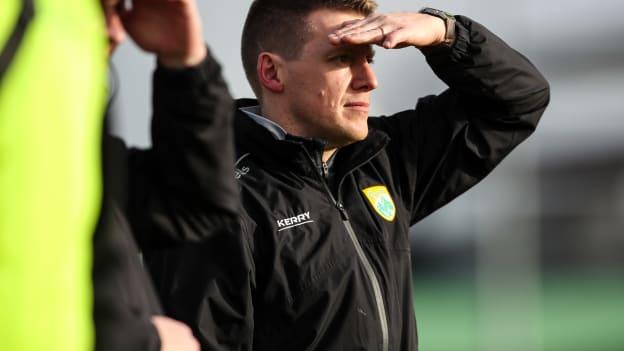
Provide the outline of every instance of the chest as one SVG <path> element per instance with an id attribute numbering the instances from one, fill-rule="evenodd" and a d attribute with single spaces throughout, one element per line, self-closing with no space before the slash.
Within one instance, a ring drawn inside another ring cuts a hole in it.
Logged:
<path id="1" fill-rule="evenodd" d="M 349 235 L 346 221 L 353 230 L 355 238 L 380 274 L 392 271 L 392 256 L 409 251 L 407 212 L 389 176 L 370 165 L 363 165 L 330 185 L 318 175 L 304 176 L 263 170 L 257 174 L 250 173 L 244 184 L 244 206 L 258 227 L 254 238 L 263 253 L 267 274 L 273 278 L 286 279 L 289 286 L 287 299 L 294 300 L 306 291 L 322 288 L 324 278 L 336 270 L 357 269 L 359 265 L 353 239 Z"/>

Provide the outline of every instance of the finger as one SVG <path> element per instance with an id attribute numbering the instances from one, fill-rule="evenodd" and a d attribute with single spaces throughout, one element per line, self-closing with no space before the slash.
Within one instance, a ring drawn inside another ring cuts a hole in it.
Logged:
<path id="1" fill-rule="evenodd" d="M 406 30 L 398 29 L 386 35 L 380 45 L 386 49 L 402 48 L 406 46 L 405 44 L 408 38 Z"/>
<path id="2" fill-rule="evenodd" d="M 362 44 L 376 44 L 381 43 L 386 35 L 384 30 L 379 27 L 377 27 L 370 30 L 366 31 L 352 33 L 341 37 L 341 42 L 349 44 L 357 45 Z"/>
<path id="3" fill-rule="evenodd" d="M 341 42 L 354 44 L 357 43 L 377 43 L 382 40 L 385 34 L 392 30 L 393 25 L 389 20 L 389 16 L 382 14 L 375 14 L 362 19 L 345 22 L 346 26 L 340 28 L 329 35 L 329 38 L 333 45 L 339 45 Z"/>
<path id="4" fill-rule="evenodd" d="M 383 35 L 393 30 L 394 26 L 380 19 L 378 19 L 349 30 L 345 31 L 338 35 L 339 38 L 346 38 L 352 36 L 358 36 L 363 34 L 361 33 L 375 33 Z"/>
<path id="5" fill-rule="evenodd" d="M 338 28 L 337 30 L 339 30 L 348 27 L 352 26 L 361 21 L 365 19 L 353 19 L 355 20 L 351 20 L 343 22 Z"/>
<path id="6" fill-rule="evenodd" d="M 374 16 L 370 16 L 362 19 L 355 20 L 349 24 L 345 26 L 340 28 L 333 33 L 340 37 L 350 32 L 357 31 L 363 31 L 366 26 L 370 26 L 371 23 L 374 23 L 379 20 L 379 14 Z M 367 30 L 371 28 L 365 29 Z"/>

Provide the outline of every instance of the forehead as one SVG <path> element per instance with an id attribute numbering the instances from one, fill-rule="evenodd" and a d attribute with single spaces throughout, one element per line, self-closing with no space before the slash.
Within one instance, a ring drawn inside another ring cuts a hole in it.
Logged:
<path id="1" fill-rule="evenodd" d="M 364 15 L 354 11 L 349 10 L 319 9 L 312 12 L 306 17 L 309 33 L 309 39 L 304 46 L 304 53 L 312 53 L 309 51 L 325 51 L 334 49 L 338 47 L 331 44 L 329 40 L 328 35 L 341 27 L 344 22 L 364 18 Z"/>
<path id="2" fill-rule="evenodd" d="M 307 16 L 307 20 L 312 30 L 315 32 L 328 34 L 337 29 L 345 22 L 351 20 L 364 18 L 366 16 L 351 10 L 321 9 L 319 9 L 312 12 Z"/>

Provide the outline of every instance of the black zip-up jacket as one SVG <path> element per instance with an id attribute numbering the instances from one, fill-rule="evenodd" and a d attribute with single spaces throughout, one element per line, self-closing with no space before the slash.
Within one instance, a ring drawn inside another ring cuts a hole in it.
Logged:
<path id="1" fill-rule="evenodd" d="M 144 250 L 201 241 L 222 225 L 235 219 L 239 202 L 237 187 L 231 175 L 233 165 L 232 100 L 222 76 L 219 64 L 209 54 L 199 66 L 180 70 L 174 70 L 158 67 L 154 75 L 152 136 L 154 140 L 153 148 L 147 150 L 127 149 L 122 141 L 105 133 L 103 142 L 104 198 L 99 225 L 94 236 L 94 265 L 93 270 L 94 294 L 95 351 L 158 351 L 161 345 L 159 336 L 151 321 L 151 316 L 163 314 L 150 279 L 140 261 L 136 238 Z M 187 229 L 195 226 L 201 220 L 201 231 Z M 134 226 L 130 227 L 129 218 Z"/>
<path id="2" fill-rule="evenodd" d="M 241 188 L 241 199 L 244 212 L 240 220 L 239 244 L 195 250 L 182 250 L 160 259 L 170 271 L 159 274 L 163 301 L 169 313 L 192 324 L 206 350 L 417 350 L 417 335 L 412 303 L 410 248 L 408 234 L 410 226 L 461 194 L 485 177 L 507 154 L 532 133 L 549 100 L 549 85 L 531 63 L 482 26 L 465 17 L 457 16 L 457 38 L 452 47 L 428 51 L 425 58 L 433 70 L 450 88 L 441 94 L 420 99 L 416 107 L 387 117 L 369 118 L 369 134 L 366 139 L 342 148 L 336 153 L 329 178 L 322 173 L 322 143 L 289 136 L 279 141 L 267 130 L 239 111 L 235 121 L 235 135 L 238 158 L 235 174 Z"/>

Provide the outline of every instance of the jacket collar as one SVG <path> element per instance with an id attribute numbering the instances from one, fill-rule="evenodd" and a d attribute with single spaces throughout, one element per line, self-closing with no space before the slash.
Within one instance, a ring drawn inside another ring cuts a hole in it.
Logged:
<path id="1" fill-rule="evenodd" d="M 238 109 L 245 113 L 257 123 L 263 126 L 267 129 L 273 134 L 276 139 L 283 140 L 285 139 L 287 133 L 280 125 L 261 115 L 260 106 L 256 105 L 257 106 L 246 107 L 242 107 Z"/>
<path id="2" fill-rule="evenodd" d="M 258 105 L 258 101 L 254 99 L 239 99 L 236 104 L 237 108 L 235 120 L 235 136 L 237 153 L 239 157 L 247 153 L 251 154 L 262 163 L 274 169 L 281 169 L 298 170 L 308 174 L 318 173 L 325 142 L 321 140 L 298 137 L 287 134 L 283 140 L 279 140 L 267 129 L 252 119 L 239 108 Z M 363 140 L 344 147 L 339 150 L 334 164 L 336 176 L 341 176 L 369 160 L 382 150 L 386 146 L 390 139 L 386 133 L 370 128 L 367 137 Z M 315 164 L 310 163 L 311 158 Z"/>

